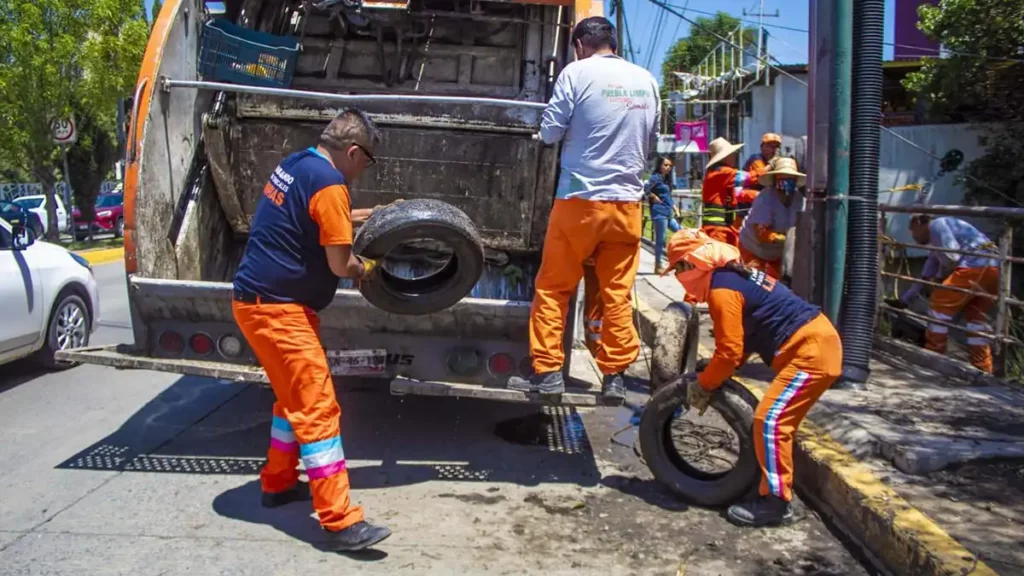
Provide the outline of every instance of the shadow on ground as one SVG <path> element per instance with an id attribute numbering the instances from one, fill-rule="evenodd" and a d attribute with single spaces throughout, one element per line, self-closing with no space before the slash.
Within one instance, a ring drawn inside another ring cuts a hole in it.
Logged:
<path id="1" fill-rule="evenodd" d="M 22 359 L 2 365 L 0 365 L 0 394 L 9 391 L 38 377 L 45 375 L 49 372 L 31 359 Z"/>

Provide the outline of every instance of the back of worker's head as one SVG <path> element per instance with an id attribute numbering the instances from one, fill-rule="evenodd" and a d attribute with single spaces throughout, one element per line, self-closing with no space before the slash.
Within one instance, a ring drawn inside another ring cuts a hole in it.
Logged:
<path id="1" fill-rule="evenodd" d="M 321 134 L 320 143 L 331 155 L 332 162 L 350 184 L 358 178 L 367 167 L 375 164 L 374 150 L 380 139 L 380 134 L 369 116 L 359 109 L 349 108 L 340 112 Z"/>
<path id="2" fill-rule="evenodd" d="M 605 17 L 594 16 L 584 19 L 577 23 L 572 32 L 571 41 L 578 60 L 582 60 L 602 51 L 616 52 L 617 44 L 615 27 Z"/>

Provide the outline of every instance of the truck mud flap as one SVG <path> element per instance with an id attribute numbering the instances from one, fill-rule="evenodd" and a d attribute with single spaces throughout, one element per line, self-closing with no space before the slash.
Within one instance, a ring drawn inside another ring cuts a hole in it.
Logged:
<path id="1" fill-rule="evenodd" d="M 130 347 L 120 344 L 59 351 L 55 354 L 56 359 L 63 362 L 93 364 L 123 369 L 151 370 L 236 381 L 250 382 L 270 385 L 262 368 L 218 362 L 186 359 L 176 359 L 156 358 L 133 353 Z"/>

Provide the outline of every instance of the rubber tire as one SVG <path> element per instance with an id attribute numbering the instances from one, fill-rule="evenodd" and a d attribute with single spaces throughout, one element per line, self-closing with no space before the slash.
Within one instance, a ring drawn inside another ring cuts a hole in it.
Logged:
<path id="1" fill-rule="evenodd" d="M 445 266 L 432 274 L 411 280 L 397 277 L 378 265 L 367 280 L 359 282 L 359 289 L 365 299 L 376 307 L 388 312 L 405 315 L 426 315 L 449 308 L 470 293 L 483 274 L 484 266 L 484 249 L 478 231 L 468 216 L 456 207 L 441 201 L 429 199 L 414 199 L 390 205 L 376 211 L 360 229 L 354 240 L 353 251 L 357 255 L 376 260 L 382 259 L 392 250 L 406 241 L 418 239 L 428 239 L 443 243 L 452 250 L 452 257 Z"/>
<path id="2" fill-rule="evenodd" d="M 642 454 L 654 477 L 682 500 L 690 504 L 712 508 L 732 504 L 754 489 L 760 478 L 760 468 L 756 458 L 752 437 L 753 415 L 758 401 L 749 390 L 733 380 L 727 380 L 712 398 L 710 408 L 716 411 L 729 423 L 740 442 L 740 453 L 736 465 L 729 471 L 722 474 L 714 475 L 689 467 L 676 453 L 668 436 L 670 423 L 677 409 L 687 406 L 684 380 L 680 379 L 661 388 L 650 399 L 641 417 L 638 435 Z"/>
<path id="3" fill-rule="evenodd" d="M 117 219 L 113 228 L 114 236 L 116 238 L 122 238 L 124 233 L 124 222 L 123 217 Z"/>
<path id="4" fill-rule="evenodd" d="M 85 318 L 86 326 L 86 332 L 84 346 L 88 345 L 90 338 L 91 317 L 89 309 L 81 297 L 72 292 L 64 292 L 51 310 L 50 318 L 47 326 L 46 343 L 36 354 L 35 358 L 36 362 L 48 370 L 59 371 L 68 369 L 78 365 L 77 364 L 57 361 L 54 356 L 58 348 L 56 340 L 56 318 L 59 311 L 66 303 L 73 302 L 80 307 Z"/>
<path id="5" fill-rule="evenodd" d="M 696 371 L 700 324 L 699 315 L 691 305 L 675 301 L 665 308 L 655 329 L 651 369 L 651 390 L 652 394 L 665 385 L 679 379 L 683 374 Z"/>

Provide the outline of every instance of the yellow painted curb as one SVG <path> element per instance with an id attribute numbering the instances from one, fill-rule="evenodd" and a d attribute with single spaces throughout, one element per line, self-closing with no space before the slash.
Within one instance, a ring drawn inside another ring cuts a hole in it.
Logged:
<path id="1" fill-rule="evenodd" d="M 964 547 L 926 515 L 912 506 L 894 490 L 873 474 L 871 470 L 809 419 L 805 419 L 798 431 L 794 449 L 796 489 L 819 510 L 835 521 L 892 573 L 911 576 L 997 576 L 996 572 Z M 652 326 L 657 324 L 656 312 L 639 302 L 637 308 L 643 323 Z M 761 388 L 734 376 L 760 400 L 762 393 Z M 710 357 L 710 351 L 699 345 L 699 353 L 704 357 Z"/>
<path id="2" fill-rule="evenodd" d="M 121 260 L 124 258 L 124 250 L 122 246 L 117 248 L 76 251 L 75 253 L 84 258 L 91 264 L 96 265 Z"/>

